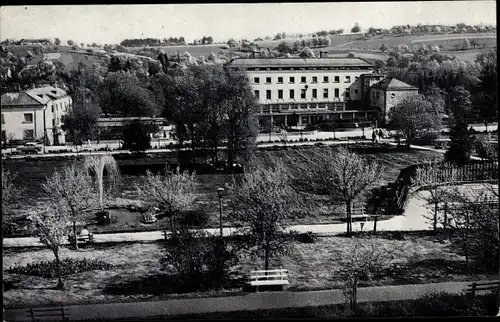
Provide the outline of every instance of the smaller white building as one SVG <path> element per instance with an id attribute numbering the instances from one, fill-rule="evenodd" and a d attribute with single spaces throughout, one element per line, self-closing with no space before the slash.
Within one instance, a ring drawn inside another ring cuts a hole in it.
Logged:
<path id="1" fill-rule="evenodd" d="M 65 132 L 61 129 L 62 123 L 61 118 L 70 111 L 72 104 L 72 99 L 64 90 L 54 86 L 46 86 L 39 88 L 35 88 L 19 92 L 11 92 L 3 93 L 1 97 L 1 139 L 3 142 L 18 141 L 41 141 L 48 145 L 65 145 Z"/>

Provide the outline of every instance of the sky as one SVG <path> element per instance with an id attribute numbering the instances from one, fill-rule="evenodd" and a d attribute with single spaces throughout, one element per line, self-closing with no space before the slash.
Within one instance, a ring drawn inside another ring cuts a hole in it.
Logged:
<path id="1" fill-rule="evenodd" d="M 116 44 L 127 38 L 163 38 L 183 36 L 189 42 L 204 36 L 212 36 L 215 42 L 226 41 L 230 38 L 252 40 L 258 37 L 272 36 L 279 32 L 292 33 L 305 33 L 323 30 L 343 29 L 347 32 L 357 21 L 362 29 L 373 28 L 389 28 L 395 25 L 438 24 L 454 25 L 461 22 L 473 25 L 482 23 L 496 25 L 496 1 L 416 1 L 393 2 L 278 3 L 226 4 L 172 4 L 150 5 L 80 5 L 4 6 L 0 7 L 0 39 L 60 38 L 64 42 L 70 39 L 78 43 Z"/>

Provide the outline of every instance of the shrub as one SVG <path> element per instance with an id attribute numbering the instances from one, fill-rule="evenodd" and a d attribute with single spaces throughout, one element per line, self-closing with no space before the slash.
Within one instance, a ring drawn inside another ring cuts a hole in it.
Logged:
<path id="1" fill-rule="evenodd" d="M 207 225 L 210 218 L 210 216 L 205 212 L 200 211 L 196 210 L 191 210 L 193 211 L 188 211 L 182 214 L 182 215 L 180 219 L 180 223 L 181 225 L 185 225 L 189 227 L 198 226 L 203 226 Z"/>
<path id="2" fill-rule="evenodd" d="M 61 273 L 63 276 L 95 270 L 108 270 L 116 266 L 114 265 L 94 259 L 81 259 L 65 258 L 61 260 Z M 28 264 L 25 266 L 18 266 L 8 269 L 7 272 L 11 273 L 48 278 L 52 278 L 57 277 L 57 266 L 55 260 L 53 261 L 44 261 L 32 264 Z"/>
<path id="3" fill-rule="evenodd" d="M 300 234 L 299 233 L 296 237 L 296 240 L 302 243 L 315 243 L 317 239 L 317 236 L 310 231 L 308 231 L 308 232 Z"/>

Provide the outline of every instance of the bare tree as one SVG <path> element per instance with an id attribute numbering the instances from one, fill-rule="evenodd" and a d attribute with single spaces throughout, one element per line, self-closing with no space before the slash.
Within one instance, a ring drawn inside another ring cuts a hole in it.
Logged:
<path id="1" fill-rule="evenodd" d="M 84 168 L 91 171 L 94 176 L 95 174 L 95 181 L 97 186 L 100 206 L 102 212 L 104 209 L 104 170 L 106 170 L 109 180 L 110 185 L 108 191 L 110 191 L 115 185 L 118 179 L 119 175 L 119 169 L 115 159 L 114 159 L 112 155 L 96 155 L 92 156 L 87 156 L 84 161 Z"/>
<path id="2" fill-rule="evenodd" d="M 346 268 L 343 274 L 346 282 L 344 294 L 350 302 L 351 309 L 355 309 L 357 304 L 357 288 L 360 281 L 370 280 L 378 273 L 382 273 L 384 269 L 389 268 L 394 257 L 395 250 L 399 247 L 393 242 L 387 245 L 387 243 L 377 243 L 375 238 L 366 237 L 365 238 L 355 239 L 353 245 L 346 250 L 342 251 L 332 259 L 342 262 L 342 266 Z"/>
<path id="3" fill-rule="evenodd" d="M 148 170 L 144 184 L 135 186 L 138 193 L 156 206 L 169 217 L 170 223 L 170 228 L 173 235 L 175 233 L 174 220 L 179 213 L 192 209 L 195 198 L 196 198 L 195 191 L 197 184 L 197 179 L 195 174 L 190 174 L 187 172 L 181 172 L 179 168 L 174 172 L 166 168 L 163 175 L 159 174 L 157 175 L 153 174 Z"/>
<path id="4" fill-rule="evenodd" d="M 292 167 L 294 174 L 297 189 L 304 191 L 308 191 L 319 194 L 325 194 L 329 196 L 332 203 L 336 203 L 340 200 L 346 205 L 347 228 L 347 233 L 349 237 L 352 232 L 352 219 L 351 214 L 353 202 L 360 197 L 362 193 L 370 188 L 379 176 L 382 168 L 380 164 L 375 162 L 369 161 L 357 154 L 342 147 L 335 149 L 330 148 L 309 150 L 310 155 L 298 152 Z"/>
<path id="5" fill-rule="evenodd" d="M 446 186 L 443 186 L 444 183 L 449 182 L 453 183 L 457 177 L 456 167 L 442 163 L 439 159 L 435 159 L 427 162 L 422 166 L 417 168 L 414 176 L 412 179 L 412 185 L 425 187 L 425 190 L 429 192 L 429 196 L 422 197 L 427 203 L 427 204 L 434 207 L 433 216 L 433 230 L 437 230 L 438 216 L 438 210 L 439 204 L 449 200 L 449 191 Z"/>
<path id="6" fill-rule="evenodd" d="M 36 234 L 40 237 L 40 241 L 49 248 L 51 249 L 55 257 L 58 279 L 57 289 L 61 289 L 64 288 L 64 283 L 62 279 L 61 269 L 60 250 L 70 230 L 69 228 L 68 221 L 69 217 L 64 207 L 57 207 L 57 205 L 51 205 L 50 207 L 46 206 L 34 210 L 34 213 L 30 215 L 31 224 Z"/>
<path id="7" fill-rule="evenodd" d="M 56 207 L 64 207 L 72 219 L 73 223 L 73 232 L 75 248 L 78 249 L 76 226 L 76 218 L 84 212 L 93 208 L 95 197 L 94 189 L 92 180 L 88 173 L 83 169 L 74 165 L 70 165 L 62 168 L 60 171 L 56 171 L 51 177 L 46 178 L 46 182 L 42 184 L 42 188 L 49 201 Z"/>
<path id="8" fill-rule="evenodd" d="M 3 169 L 3 166 L 1 171 L 2 181 L 2 207 L 1 211 L 2 217 L 2 236 L 4 237 L 6 234 L 14 229 L 14 225 L 12 211 L 13 211 L 22 192 L 22 189 L 13 184 L 13 181 L 15 177 L 12 173 Z"/>
<path id="9" fill-rule="evenodd" d="M 237 231 L 249 237 L 247 245 L 251 256 L 264 260 L 264 268 L 268 271 L 270 258 L 287 252 L 288 244 L 293 234 L 282 229 L 286 219 L 291 218 L 294 211 L 299 204 L 291 185 L 289 172 L 282 162 L 272 160 L 268 165 L 254 160 L 243 176 L 240 184 L 234 183 L 230 189 L 230 220 L 234 225 L 239 227 Z"/>

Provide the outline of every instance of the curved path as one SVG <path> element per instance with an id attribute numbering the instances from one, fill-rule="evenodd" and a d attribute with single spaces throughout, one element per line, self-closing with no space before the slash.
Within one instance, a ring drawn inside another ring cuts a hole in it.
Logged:
<path id="1" fill-rule="evenodd" d="M 387 220 L 382 220 L 377 222 L 377 231 L 401 231 L 432 230 L 432 224 L 429 218 L 432 217 L 432 210 L 427 207 L 424 197 L 430 193 L 426 191 L 420 191 L 411 196 L 405 210 L 404 215 L 396 216 Z M 155 241 L 164 239 L 163 231 L 150 231 L 146 232 L 113 233 L 105 234 L 94 234 L 96 243 L 137 241 Z M 314 225 L 295 225 L 286 228 L 301 233 L 311 232 L 320 235 L 337 235 L 346 231 L 346 224 L 318 224 Z M 39 241 L 39 239 L 34 237 L 22 237 L 20 238 L 5 238 L 3 241 L 3 247 L 22 247 L 43 246 Z M 372 231 L 374 223 L 371 221 L 364 223 L 362 228 L 360 222 L 353 222 L 353 231 Z M 236 228 L 226 227 L 223 230 L 223 235 L 228 236 L 236 233 Z M 477 184 L 464 184 L 462 187 L 484 189 L 484 184 L 479 183 Z M 210 228 L 204 230 L 210 234 L 219 234 L 219 228 Z"/>

